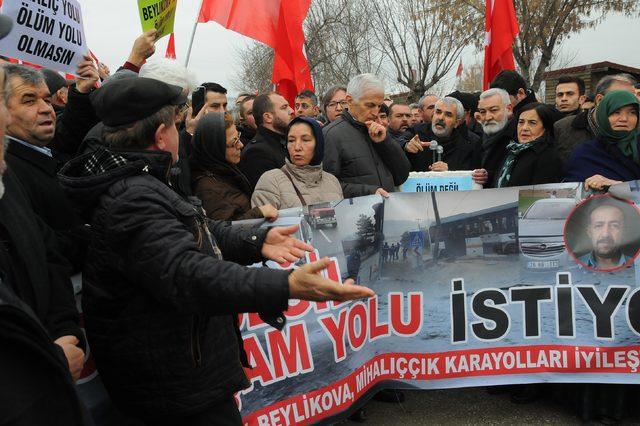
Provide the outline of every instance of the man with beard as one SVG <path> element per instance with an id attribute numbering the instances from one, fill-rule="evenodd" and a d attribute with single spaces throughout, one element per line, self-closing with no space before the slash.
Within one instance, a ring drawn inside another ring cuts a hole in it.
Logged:
<path id="1" fill-rule="evenodd" d="M 493 88 L 481 93 L 478 105 L 478 111 L 475 116 L 476 120 L 481 124 L 484 134 L 482 145 L 483 150 L 482 161 L 482 168 L 474 171 L 473 177 L 475 182 L 490 188 L 495 186 L 497 175 L 507 155 L 507 146 L 513 139 L 514 129 L 509 125 L 512 114 L 512 107 L 509 93 L 502 89 Z M 515 123 L 512 119 L 511 123 Z"/>
<path id="2" fill-rule="evenodd" d="M 261 176 L 267 171 L 280 168 L 284 166 L 287 153 L 287 144 L 284 136 L 287 130 L 288 125 L 292 118 L 293 110 L 286 99 L 275 92 L 259 95 L 253 102 L 253 114 L 257 127 L 257 135 L 243 151 L 239 167 L 248 179 L 253 189 Z"/>
<path id="3" fill-rule="evenodd" d="M 376 194 L 386 196 L 406 181 L 410 170 L 410 164 L 398 143 L 387 133 L 387 129 L 378 123 L 380 108 L 384 100 L 384 83 L 373 74 L 362 74 L 352 78 L 347 87 L 347 95 L 348 109 L 342 112 L 341 116 L 323 129 L 325 140 L 325 149 L 323 165 L 324 170 L 336 176 L 341 184 L 345 198 Z"/>
<path id="4" fill-rule="evenodd" d="M 466 131 L 460 132 L 460 125 L 464 116 L 464 108 L 460 101 L 451 97 L 446 97 L 436 102 L 430 132 L 417 135 L 404 146 L 412 166 L 412 171 L 436 171 L 459 170 L 473 170 L 480 166 L 481 158 L 481 144 L 468 140 Z M 444 148 L 442 161 L 433 162 L 433 151 L 429 149 L 430 141 L 434 140 Z"/>
<path id="5" fill-rule="evenodd" d="M 589 216 L 589 223 L 586 232 L 592 247 L 591 251 L 580 258 L 580 262 L 591 268 L 598 270 L 611 270 L 622 266 L 627 263 L 630 259 L 622 253 L 621 248 L 623 244 L 623 237 L 625 230 L 625 220 L 623 211 L 617 206 L 610 204 L 601 204 L 592 210 Z"/>
<path id="6" fill-rule="evenodd" d="M 389 119 L 388 132 L 396 141 L 401 142 L 404 133 L 406 132 L 410 125 L 410 121 L 412 116 L 410 107 L 406 104 L 400 103 L 394 103 L 389 108 Z"/>

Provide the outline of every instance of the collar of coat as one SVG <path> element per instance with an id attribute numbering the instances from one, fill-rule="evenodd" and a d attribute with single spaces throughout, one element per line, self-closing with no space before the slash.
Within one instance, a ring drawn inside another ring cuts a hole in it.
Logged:
<path id="1" fill-rule="evenodd" d="M 258 126 L 257 133 L 263 137 L 267 142 L 272 142 L 277 143 L 282 146 L 286 149 L 286 144 L 285 135 L 276 132 L 266 128 L 262 126 Z"/>

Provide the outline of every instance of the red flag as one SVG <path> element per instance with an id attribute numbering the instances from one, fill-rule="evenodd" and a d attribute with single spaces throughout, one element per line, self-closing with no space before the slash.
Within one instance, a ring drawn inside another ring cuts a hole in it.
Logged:
<path id="1" fill-rule="evenodd" d="M 199 15 L 198 22 L 202 23 L 210 21 L 214 21 L 228 29 L 241 34 L 275 48 L 281 0 L 203 0 Z"/>
<path id="2" fill-rule="evenodd" d="M 309 64 L 304 53 L 304 34 L 302 25 L 309 9 L 311 0 L 203 0 L 198 22 L 215 21 L 227 28 L 270 46 L 275 49 L 275 55 L 272 81 L 276 86 L 276 90 L 281 94 L 293 105 L 296 94 L 305 89 L 313 90 Z"/>
<path id="3" fill-rule="evenodd" d="M 519 32 L 519 28 L 514 6 L 512 0 L 486 0 L 485 30 L 486 34 L 485 47 L 484 79 L 483 84 L 485 90 L 489 88 L 490 83 L 497 74 L 503 70 L 515 70 L 515 65 L 513 55 L 512 46 L 515 39 Z"/>
<path id="4" fill-rule="evenodd" d="M 463 67 L 462 58 L 459 63 L 459 65 L 456 72 L 456 77 L 458 78 L 462 77 L 463 71 Z"/>
<path id="5" fill-rule="evenodd" d="M 299 0 L 295 1 L 283 1 L 281 5 L 278 32 L 276 38 L 275 55 L 272 81 L 276 86 L 276 91 L 288 100 L 290 105 L 294 105 L 296 95 L 303 90 L 314 90 L 309 65 L 304 52 L 304 44 L 305 38 L 302 25 L 310 7 L 310 0 Z"/>
<path id="6" fill-rule="evenodd" d="M 171 33 L 170 36 L 166 51 L 165 57 L 171 59 L 176 59 L 175 39 L 174 34 L 175 33 Z"/>

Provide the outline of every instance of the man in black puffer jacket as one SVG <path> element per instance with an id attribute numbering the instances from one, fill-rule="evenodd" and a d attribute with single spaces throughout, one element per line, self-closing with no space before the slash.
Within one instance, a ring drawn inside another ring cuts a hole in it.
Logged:
<path id="1" fill-rule="evenodd" d="M 292 272 L 262 268 L 247 268 L 231 262 L 247 264 L 269 259 L 279 262 L 294 261 L 311 247 L 292 237 L 297 227 L 264 229 L 231 227 L 227 222 L 209 222 L 197 201 L 187 201 L 169 186 L 169 173 L 178 156 L 178 133 L 174 124 L 175 106 L 185 102 L 180 88 L 151 79 L 139 78 L 118 81 L 99 89 L 91 99 L 105 126 L 104 139 L 113 150 L 101 149 L 69 162 L 60 173 L 61 184 L 93 227 L 83 277 L 83 307 L 88 337 L 104 384 L 118 407 L 150 424 L 183 424 L 187 425 L 240 424 L 241 420 L 232 395 L 249 385 L 242 367 L 244 358 L 237 323 L 237 312 L 258 312 L 278 317 L 274 324 L 285 325 L 280 312 L 287 309 L 289 298 L 309 300 L 346 300 L 374 295 L 370 290 L 354 285 L 339 285 L 315 274 L 329 264 L 327 260 L 304 266 Z"/>

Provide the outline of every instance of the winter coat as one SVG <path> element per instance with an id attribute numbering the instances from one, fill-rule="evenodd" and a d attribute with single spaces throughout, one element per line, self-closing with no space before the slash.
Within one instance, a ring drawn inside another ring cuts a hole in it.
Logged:
<path id="1" fill-rule="evenodd" d="M 512 170 L 508 185 L 509 187 L 553 183 L 557 183 L 562 181 L 562 164 L 558 156 L 553 140 L 544 139 L 521 153 L 518 157 Z"/>
<path id="2" fill-rule="evenodd" d="M 242 172 L 248 179 L 253 190 L 259 179 L 264 173 L 270 170 L 281 168 L 284 164 L 287 153 L 286 142 L 284 136 L 259 125 L 255 139 L 247 146 L 243 150 L 239 167 Z"/>
<path id="3" fill-rule="evenodd" d="M 77 271 L 81 270 L 85 251 L 88 241 L 88 229 L 74 210 L 72 205 L 61 188 L 57 179 L 58 161 L 41 152 L 15 141 L 11 141 L 6 150 L 6 161 L 8 166 L 18 178 L 33 210 L 57 235 L 62 253 L 74 267 Z"/>
<path id="4" fill-rule="evenodd" d="M 0 349 L 0 404 L 3 423 L 19 426 L 54 424 L 76 426 L 92 424 L 77 395 L 76 388 L 69 371 L 67 361 L 61 348 L 52 342 L 48 333 L 31 309 L 19 299 L 6 284 L 0 281 Z"/>
<path id="5" fill-rule="evenodd" d="M 486 169 L 488 173 L 488 178 L 487 183 L 483 186 L 486 188 L 494 188 L 499 177 L 499 173 L 507 155 L 507 146 L 510 142 L 515 140 L 514 136 L 516 132 L 517 124 L 515 119 L 510 119 L 504 129 L 497 133 L 492 135 L 485 134 L 483 139 L 482 146 L 483 151 L 482 158 L 482 168 Z"/>
<path id="6" fill-rule="evenodd" d="M 219 168 L 211 171 L 205 171 L 197 169 L 192 170 L 194 186 L 194 194 L 202 201 L 204 210 L 210 219 L 231 221 L 249 219 L 263 218 L 263 214 L 259 208 L 252 208 L 250 200 L 251 194 L 244 191 L 238 181 L 238 177 L 232 174 L 230 169 Z"/>
<path id="7" fill-rule="evenodd" d="M 344 198 L 350 198 L 373 194 L 378 188 L 382 188 L 389 192 L 394 191 L 396 187 L 402 185 L 408 177 L 411 166 L 401 146 L 388 133 L 385 140 L 379 143 L 374 143 L 371 139 L 365 125 L 357 121 L 345 110 L 340 117 L 330 124 L 323 128 L 325 143 L 325 151 L 323 165 L 324 170 L 335 176 L 341 182 Z"/>
<path id="8" fill-rule="evenodd" d="M 479 168 L 481 164 L 482 154 L 482 145 L 480 141 L 473 142 L 466 137 L 467 131 L 462 132 L 457 129 L 455 129 L 449 138 L 444 138 L 435 136 L 432 131 L 425 133 L 419 133 L 421 140 L 426 141 L 436 140 L 443 148 L 442 161 L 448 164 L 448 169 L 452 171 L 459 170 L 473 170 Z M 411 164 L 411 171 L 429 171 L 429 167 L 433 164 L 433 151 L 426 147 L 424 150 L 414 154 L 410 153 L 406 154 Z"/>
<path id="9" fill-rule="evenodd" d="M 594 130 L 589 123 L 589 115 L 591 111 L 583 111 L 575 115 L 568 116 L 554 123 L 554 130 L 557 149 L 560 159 L 566 164 L 576 147 L 586 142 L 595 138 Z"/>
<path id="10" fill-rule="evenodd" d="M 5 282 L 25 304 L 31 308 L 48 332 L 52 341 L 62 336 L 73 335 L 84 345 L 84 335 L 81 330 L 72 285 L 69 278 L 70 268 L 65 258 L 61 255 L 57 240 L 52 230 L 33 212 L 20 184 L 10 168 L 2 176 L 6 191 L 0 201 L 0 270 Z"/>
<path id="11" fill-rule="evenodd" d="M 305 205 L 310 205 L 343 199 L 342 191 L 339 181 L 332 175 L 322 170 L 322 165 L 297 167 L 287 160 L 282 169 L 267 171 L 259 180 L 251 199 L 252 207 L 270 204 L 279 209 L 284 209 L 301 206 L 302 203 L 295 190 L 297 188 L 305 202 Z M 291 177 L 293 183 L 285 173 L 285 170 Z"/>
<path id="12" fill-rule="evenodd" d="M 69 196 L 92 225 L 92 238 L 88 250 L 83 277 L 83 308 L 87 333 L 101 378 L 115 403 L 124 410 L 151 423 L 166 416 L 186 416 L 200 413 L 226 400 L 249 384 L 242 368 L 243 355 L 237 323 L 237 312 L 261 312 L 276 314 L 286 309 L 288 300 L 288 272 L 263 268 L 246 268 L 235 263 L 250 264 L 263 260 L 261 250 L 268 229 L 229 226 L 227 222 L 211 222 L 203 213 L 196 199 L 185 200 L 168 185 L 168 178 L 172 162 L 170 153 L 162 151 L 109 151 L 104 149 L 71 161 L 61 170 L 60 179 Z M 221 261 L 220 248 L 226 260 Z"/>
<path id="13" fill-rule="evenodd" d="M 630 181 L 640 179 L 640 165 L 624 155 L 616 146 L 606 143 L 598 139 L 593 139 L 576 147 L 565 166 L 565 173 L 564 180 L 567 182 L 582 182 L 592 176 L 599 174 L 609 179 L 621 181 Z"/>

